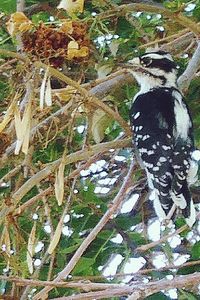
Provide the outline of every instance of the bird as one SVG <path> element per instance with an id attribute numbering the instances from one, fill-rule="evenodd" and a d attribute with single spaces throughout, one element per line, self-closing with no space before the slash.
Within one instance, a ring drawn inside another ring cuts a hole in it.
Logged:
<path id="1" fill-rule="evenodd" d="M 195 157 L 197 153 L 194 143 L 193 124 L 191 114 L 182 94 L 177 85 L 177 77 L 178 67 L 170 53 L 160 50 L 145 53 L 130 60 L 125 64 L 127 69 L 133 76 L 140 87 L 139 91 L 134 97 L 130 112 L 130 122 L 133 135 L 133 142 L 135 149 L 136 156 L 140 164 L 146 173 L 149 192 L 149 200 L 153 201 L 153 206 L 157 216 L 162 220 L 167 220 L 173 208 L 180 208 L 187 224 L 192 227 L 196 220 L 196 212 L 189 188 L 197 179 L 198 163 Z"/>

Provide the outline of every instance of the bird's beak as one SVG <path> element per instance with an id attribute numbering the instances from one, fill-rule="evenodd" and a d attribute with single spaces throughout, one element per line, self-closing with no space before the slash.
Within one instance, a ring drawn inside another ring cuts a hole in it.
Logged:
<path id="1" fill-rule="evenodd" d="M 136 66 L 140 65 L 140 61 L 139 57 L 137 57 L 133 58 L 133 59 L 128 61 L 128 63 Z"/>
<path id="2" fill-rule="evenodd" d="M 118 64 L 120 67 L 130 69 L 140 66 L 140 61 L 138 57 L 135 58 L 131 59 L 133 60 L 130 60 L 126 63 L 120 63 Z"/>

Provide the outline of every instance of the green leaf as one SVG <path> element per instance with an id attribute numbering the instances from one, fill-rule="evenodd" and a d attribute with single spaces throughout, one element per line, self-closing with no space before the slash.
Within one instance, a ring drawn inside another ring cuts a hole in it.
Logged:
<path id="1" fill-rule="evenodd" d="M 33 15 L 32 18 L 32 22 L 36 24 L 39 24 L 41 21 L 46 22 L 49 20 L 49 13 L 47 12 L 40 12 L 38 13 Z"/>
<path id="2" fill-rule="evenodd" d="M 65 254 L 69 254 L 73 252 L 79 247 L 81 242 L 79 243 L 74 245 L 66 248 L 59 251 L 59 253 Z"/>
<path id="3" fill-rule="evenodd" d="M 92 124 L 91 129 L 94 141 L 96 142 L 94 143 L 99 143 L 104 139 L 105 133 L 106 128 L 111 124 L 112 120 L 109 115 L 102 110 L 100 109 L 96 109 L 94 113 L 92 119 Z"/>
<path id="4" fill-rule="evenodd" d="M 200 297 L 196 296 L 190 292 L 188 292 L 184 290 L 180 289 L 179 291 L 179 295 L 178 299 L 181 300 L 195 300 L 200 299 L 198 298 Z"/>
<path id="5" fill-rule="evenodd" d="M 193 245 L 191 252 L 193 260 L 194 259 L 199 259 L 200 257 L 200 241 L 199 241 L 197 242 Z"/>
<path id="6" fill-rule="evenodd" d="M 94 193 L 95 185 L 88 180 L 87 183 L 87 189 L 84 190 L 84 186 L 80 193 L 83 199 L 84 203 L 90 203 L 101 204 L 102 202 L 102 200 Z"/>
<path id="7" fill-rule="evenodd" d="M 73 271 L 73 275 L 86 274 L 87 274 L 89 269 L 95 262 L 96 261 L 92 258 L 81 257 L 74 269 Z"/>
<path id="8" fill-rule="evenodd" d="M 160 292 L 152 295 L 150 295 L 150 296 L 145 298 L 145 300 L 170 300 L 171 298 L 167 296 Z"/>
<path id="9" fill-rule="evenodd" d="M 0 3 L 0 10 L 6 13 L 11 13 L 16 11 L 16 1 L 14 0 L 1 0 Z"/>
<path id="10" fill-rule="evenodd" d="M 147 242 L 146 241 L 142 235 L 142 234 L 136 232 L 132 232 L 128 235 L 130 236 L 132 241 L 139 246 L 139 245 L 143 245 Z"/>

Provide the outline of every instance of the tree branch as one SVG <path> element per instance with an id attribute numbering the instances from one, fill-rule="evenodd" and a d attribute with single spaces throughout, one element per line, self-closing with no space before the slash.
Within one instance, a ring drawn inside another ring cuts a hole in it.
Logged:
<path id="1" fill-rule="evenodd" d="M 125 5 L 117 6 L 115 8 L 99 14 L 97 18 L 101 19 L 110 18 L 111 16 L 122 15 L 127 15 L 125 14 L 131 11 L 143 11 L 155 13 L 159 13 L 166 17 L 183 26 L 184 27 L 188 28 L 197 35 L 199 35 L 200 33 L 200 25 L 195 23 L 190 19 L 185 16 L 180 12 L 172 12 L 162 7 L 160 7 L 152 5 L 137 3 L 134 3 Z"/>
<path id="2" fill-rule="evenodd" d="M 164 242 L 169 238 L 175 235 L 179 234 L 189 228 L 187 224 L 184 225 L 172 233 L 169 234 L 164 236 L 159 240 L 154 242 L 152 242 L 148 244 L 140 246 L 139 247 L 135 249 L 135 251 L 144 252 Z M 200 213 L 198 213 L 196 217 L 198 219 L 200 217 Z"/>
<path id="3" fill-rule="evenodd" d="M 184 288 L 192 286 L 198 285 L 200 280 L 200 273 L 191 274 L 182 276 L 178 276 L 170 280 L 162 279 L 164 280 L 155 281 L 147 283 L 135 283 L 130 286 L 126 285 L 119 288 L 109 289 L 102 291 L 83 293 L 77 295 L 65 296 L 67 297 L 52 298 L 49 300 L 81 300 L 85 299 L 89 300 L 96 299 L 102 299 L 114 297 L 126 296 L 132 294 L 127 298 L 130 300 L 134 300 L 143 299 L 148 296 L 163 290 L 168 290 L 172 288 Z"/>
<path id="4" fill-rule="evenodd" d="M 192 58 L 190 60 L 187 67 L 184 72 L 179 78 L 178 81 L 178 85 L 181 90 L 187 90 L 189 86 L 191 81 L 194 77 L 200 65 L 200 39 L 197 43 L 197 47 L 194 53 Z"/>
<path id="5" fill-rule="evenodd" d="M 17 0 L 17 7 L 16 11 L 19 12 L 20 12 L 24 11 L 25 5 L 25 0 Z"/>
<path id="6" fill-rule="evenodd" d="M 26 279 L 15 277 L 10 277 L 2 275 L 0 275 L 0 280 L 4 280 L 10 282 L 14 282 L 19 286 L 40 286 L 42 287 L 47 286 L 55 288 L 55 287 L 62 288 L 66 287 L 69 288 L 76 288 L 81 289 L 86 291 L 91 290 L 103 290 L 109 288 L 118 288 L 122 285 L 118 284 L 114 284 L 100 283 L 84 282 L 82 281 L 76 282 L 72 281 L 68 282 L 59 282 L 47 281 L 43 281 L 31 279 Z"/>
<path id="7" fill-rule="evenodd" d="M 131 131 L 125 120 L 117 113 L 104 103 L 94 96 L 90 96 L 92 95 L 83 87 L 75 81 L 65 75 L 57 70 L 53 68 L 46 65 L 46 64 L 39 62 L 35 62 L 35 66 L 40 68 L 41 67 L 46 69 L 48 68 L 50 74 L 54 76 L 67 84 L 73 87 L 83 96 L 84 102 L 88 101 L 89 103 L 90 104 L 100 108 L 101 109 L 107 113 L 115 120 L 119 123 L 124 130 L 127 136 L 131 136 Z"/>
<path id="8" fill-rule="evenodd" d="M 59 166 L 61 159 L 59 159 L 49 164 L 43 169 L 37 173 L 28 180 L 14 193 L 12 197 L 13 203 L 9 206 L 5 206 L 0 212 L 0 223 L 4 221 L 5 216 L 13 212 L 19 202 L 34 186 L 38 184 L 52 173 Z M 123 140 L 117 140 L 110 142 L 97 144 L 93 146 L 88 149 L 81 150 L 70 154 L 65 158 L 65 165 L 80 161 L 89 159 L 92 155 L 103 152 L 107 151 L 110 149 L 114 148 L 118 148 L 129 147 L 131 144 L 131 138 L 127 138 Z"/>

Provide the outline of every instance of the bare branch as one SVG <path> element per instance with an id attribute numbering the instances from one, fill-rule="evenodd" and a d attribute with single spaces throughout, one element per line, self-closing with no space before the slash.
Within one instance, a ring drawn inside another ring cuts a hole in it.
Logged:
<path id="1" fill-rule="evenodd" d="M 190 60 L 186 69 L 183 74 L 179 77 L 178 81 L 178 85 L 181 90 L 187 90 L 189 86 L 191 81 L 194 77 L 200 65 L 200 41 L 198 41 L 196 50 L 195 51 L 192 58 Z"/>
<path id="2" fill-rule="evenodd" d="M 135 249 L 137 250 L 135 251 L 144 252 L 164 242 L 169 238 L 177 234 L 179 234 L 189 228 L 187 224 L 184 225 L 172 233 L 169 234 L 164 236 L 159 240 L 154 242 L 148 243 L 150 244 L 143 245 Z M 200 213 L 198 213 L 196 218 L 198 219 L 200 217 Z"/>
<path id="3" fill-rule="evenodd" d="M 15 9 L 19 12 L 20 12 L 24 11 L 25 5 L 25 0 L 17 0 L 17 9 Z"/>
<path id="4" fill-rule="evenodd" d="M 125 5 L 117 6 L 115 8 L 108 11 L 102 13 L 98 15 L 98 18 L 101 19 L 110 18 L 111 16 L 122 15 L 127 15 L 125 14 L 131 11 L 143 11 L 155 13 L 159 13 L 177 23 L 181 24 L 183 27 L 188 28 L 197 35 L 199 35 L 200 31 L 200 25 L 195 23 L 190 19 L 185 16 L 180 12 L 172 12 L 162 7 L 151 5 L 139 3 L 134 3 Z"/>
<path id="5" fill-rule="evenodd" d="M 150 282 L 145 284 L 143 282 L 142 284 L 137 282 L 130 286 L 122 286 L 119 288 L 109 289 L 102 291 L 83 293 L 77 295 L 73 295 L 64 297 L 55 298 L 51 298 L 51 300 L 81 300 L 85 299 L 89 300 L 96 299 L 103 299 L 112 297 L 116 297 L 125 296 L 131 294 L 128 298 L 130 300 L 144 299 L 146 297 L 162 290 L 167 290 L 173 288 L 183 288 L 198 285 L 200 278 L 200 273 L 191 274 L 182 276 L 178 276 L 169 281 L 165 279 L 157 281 Z"/>
<path id="6" fill-rule="evenodd" d="M 47 281 L 43 281 L 31 279 L 26 279 L 15 277 L 11 277 L 0 275 L 0 280 L 4 280 L 10 282 L 14 282 L 18 284 L 16 285 L 23 286 L 42 286 L 40 287 L 46 286 L 53 287 L 57 287 L 64 288 L 62 287 L 72 288 L 76 288 L 81 289 L 86 291 L 91 290 L 103 290 L 109 288 L 118 288 L 122 285 L 118 284 L 96 283 L 92 283 L 87 282 L 87 283 L 82 281 L 76 282 L 71 281 L 69 282 L 59 282 Z"/>
<path id="7" fill-rule="evenodd" d="M 28 64 L 29 62 L 30 64 L 30 60 L 28 58 L 21 54 L 7 50 L 3 49 L 0 49 L 0 55 L 7 56 L 18 59 L 18 60 L 23 61 L 23 62 Z"/>

